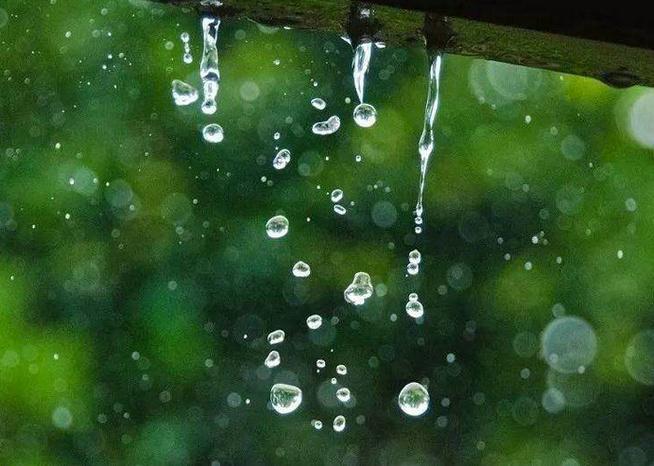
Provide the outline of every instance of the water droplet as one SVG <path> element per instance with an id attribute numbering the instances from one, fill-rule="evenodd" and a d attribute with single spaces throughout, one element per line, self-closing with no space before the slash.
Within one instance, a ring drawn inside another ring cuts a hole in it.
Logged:
<path id="1" fill-rule="evenodd" d="M 332 202 L 336 203 L 340 201 L 343 197 L 343 191 L 340 189 L 334 189 L 331 193 L 330 197 Z"/>
<path id="2" fill-rule="evenodd" d="M 190 35 L 186 32 L 182 32 L 180 36 L 181 39 L 183 43 L 184 49 L 183 59 L 184 63 L 188 64 L 192 63 L 193 59 L 190 48 Z"/>
<path id="3" fill-rule="evenodd" d="M 406 313 L 411 317 L 415 319 L 422 317 L 424 313 L 423 305 L 418 301 L 418 296 L 416 293 L 412 293 L 409 295 L 409 299 L 405 307 Z"/>
<path id="4" fill-rule="evenodd" d="M 346 302 L 356 305 L 362 305 L 368 298 L 372 296 L 374 290 L 371 281 L 370 275 L 364 272 L 359 272 L 354 275 L 352 283 L 345 289 L 344 296 Z"/>
<path id="5" fill-rule="evenodd" d="M 275 156 L 273 160 L 273 167 L 278 170 L 284 169 L 288 164 L 291 160 L 291 152 L 287 149 L 281 149 Z"/>
<path id="6" fill-rule="evenodd" d="M 355 107 L 353 113 L 353 117 L 356 123 L 361 127 L 367 128 L 373 126 L 376 122 L 377 113 L 376 109 L 372 105 L 365 103 L 361 103 Z"/>
<path id="7" fill-rule="evenodd" d="M 321 316 L 317 314 L 313 314 L 306 319 L 306 323 L 309 329 L 314 330 L 319 328 L 322 324 L 322 318 Z"/>
<path id="8" fill-rule="evenodd" d="M 340 117 L 333 115 L 328 120 L 315 123 L 312 128 L 313 133 L 319 135 L 327 135 L 335 133 L 340 127 Z"/>
<path id="9" fill-rule="evenodd" d="M 347 403 L 350 399 L 351 397 L 351 393 L 349 389 L 345 387 L 341 387 L 343 388 L 339 388 L 336 392 L 336 395 L 337 399 L 343 403 Z"/>
<path id="10" fill-rule="evenodd" d="M 283 237 L 288 233 L 289 226 L 289 222 L 287 218 L 281 215 L 277 215 L 268 220 L 266 224 L 266 231 L 269 237 L 275 239 Z"/>
<path id="11" fill-rule="evenodd" d="M 313 98 L 311 101 L 311 105 L 315 108 L 319 110 L 322 110 L 326 108 L 326 103 L 323 99 L 319 98 Z"/>
<path id="12" fill-rule="evenodd" d="M 317 368 L 321 369 L 326 367 L 326 363 L 324 359 L 318 359 L 316 362 L 316 364 Z"/>
<path id="13" fill-rule="evenodd" d="M 345 429 L 346 425 L 346 419 L 343 415 L 339 415 L 334 418 L 333 423 L 333 430 L 336 432 L 341 432 Z"/>
<path id="14" fill-rule="evenodd" d="M 271 345 L 279 344 L 283 342 L 285 338 L 285 333 L 283 330 L 279 329 L 268 334 L 267 339 L 268 343 Z"/>
<path id="15" fill-rule="evenodd" d="M 338 375 L 346 375 L 347 373 L 347 367 L 345 366 L 346 365 L 340 364 L 336 366 L 336 371 Z"/>
<path id="16" fill-rule="evenodd" d="M 176 79 L 172 81 L 172 94 L 174 101 L 175 105 L 180 106 L 184 106 L 189 105 L 195 102 L 199 98 L 198 91 L 193 86 L 180 80 Z"/>
<path id="17" fill-rule="evenodd" d="M 412 416 L 419 416 L 425 413 L 429 406 L 430 397 L 425 387 L 417 382 L 411 382 L 402 389 L 398 397 L 398 403 L 401 410 L 406 414 Z"/>
<path id="18" fill-rule="evenodd" d="M 335 204 L 333 208 L 334 212 L 340 215 L 345 215 L 347 212 L 346 208 L 339 204 Z"/>
<path id="19" fill-rule="evenodd" d="M 419 272 L 419 266 L 418 264 L 410 263 L 407 266 L 407 273 L 410 275 L 417 275 Z"/>
<path id="20" fill-rule="evenodd" d="M 322 421 L 314 419 L 314 420 L 311 421 L 311 425 L 317 430 L 321 430 L 323 426 L 323 425 Z"/>
<path id="21" fill-rule="evenodd" d="M 281 358 L 279 352 L 275 350 L 272 350 L 268 355 L 265 360 L 265 366 L 269 368 L 273 368 L 278 366 L 281 362 Z"/>
<path id="22" fill-rule="evenodd" d="M 200 74 L 203 82 L 204 100 L 201 108 L 204 114 L 213 114 L 216 110 L 216 98 L 219 87 L 220 76 L 218 63 L 217 40 L 218 29 L 220 25 L 220 19 L 207 16 L 202 19 L 203 39 L 203 53 L 200 68 Z"/>
<path id="23" fill-rule="evenodd" d="M 278 383 L 272 386 L 270 393 L 270 399 L 273 409 L 280 414 L 288 414 L 296 410 L 300 405 L 302 401 L 302 391 L 297 387 L 290 385 Z"/>
<path id="24" fill-rule="evenodd" d="M 409 263 L 414 264 L 420 264 L 421 260 L 421 254 L 416 248 L 409 253 Z"/>
<path id="25" fill-rule="evenodd" d="M 295 277 L 304 278 L 308 277 L 310 275 L 311 271 L 310 266 L 306 263 L 302 261 L 298 261 L 293 267 L 292 272 Z"/>
<path id="26" fill-rule="evenodd" d="M 205 140 L 210 143 L 219 143 L 223 141 L 224 137 L 224 132 L 222 127 L 217 124 L 213 123 L 205 126 L 202 132 Z"/>

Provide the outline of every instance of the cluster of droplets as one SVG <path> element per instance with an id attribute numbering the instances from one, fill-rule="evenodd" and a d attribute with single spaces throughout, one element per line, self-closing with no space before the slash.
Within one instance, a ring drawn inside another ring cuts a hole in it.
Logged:
<path id="1" fill-rule="evenodd" d="M 416 275 L 419 273 L 420 265 L 422 259 L 421 254 L 416 248 L 409 253 L 408 258 L 407 273 L 410 275 Z"/>
<path id="2" fill-rule="evenodd" d="M 343 199 L 344 194 L 342 190 L 337 188 L 333 190 L 330 194 L 330 199 L 334 205 L 333 208 L 334 212 L 340 215 L 344 215 L 347 213 L 347 209 L 339 202 Z"/>
<path id="3" fill-rule="evenodd" d="M 406 414 L 414 417 L 419 416 L 425 413 L 429 407 L 430 398 L 427 389 L 422 384 L 415 382 L 411 382 L 404 386 L 398 396 L 398 404 L 401 410 Z"/>
<path id="4" fill-rule="evenodd" d="M 183 56 L 183 62 L 187 64 L 192 64 L 193 58 L 191 53 L 190 42 L 190 36 L 188 32 L 182 32 L 180 37 L 182 42 L 184 51 Z"/>
<path id="5" fill-rule="evenodd" d="M 407 303 L 405 307 L 406 312 L 411 318 L 418 319 L 424 315 L 424 310 L 423 305 L 419 302 L 417 292 L 409 294 Z"/>
<path id="6" fill-rule="evenodd" d="M 372 42 L 368 39 L 364 39 L 356 47 L 352 64 L 353 72 L 353 78 L 356 92 L 360 103 L 355 108 L 353 112 L 354 121 L 361 127 L 367 128 L 372 126 L 376 123 L 377 113 L 375 107 L 369 104 L 364 102 L 365 84 L 365 77 L 368 71 L 370 63 L 372 51 Z"/>

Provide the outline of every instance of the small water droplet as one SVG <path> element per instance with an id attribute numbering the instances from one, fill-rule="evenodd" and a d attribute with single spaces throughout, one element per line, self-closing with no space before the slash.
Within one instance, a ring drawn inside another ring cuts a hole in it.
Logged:
<path id="1" fill-rule="evenodd" d="M 346 425 L 346 419 L 343 415 L 339 415 L 334 418 L 333 423 L 333 430 L 336 432 L 341 432 L 345 429 Z"/>
<path id="2" fill-rule="evenodd" d="M 333 208 L 334 212 L 340 215 L 345 215 L 347 212 L 346 208 L 339 204 L 335 204 Z"/>
<path id="3" fill-rule="evenodd" d="M 410 275 L 417 275 L 419 272 L 419 266 L 418 264 L 410 263 L 407 266 L 407 273 Z"/>
<path id="4" fill-rule="evenodd" d="M 409 253 L 409 263 L 414 264 L 420 264 L 421 260 L 421 254 L 416 248 Z"/>
<path id="5" fill-rule="evenodd" d="M 197 89 L 191 85 L 180 80 L 176 79 L 172 81 L 172 94 L 174 101 L 175 105 L 180 106 L 184 106 L 189 105 L 193 103 L 198 100 L 199 95 Z"/>
<path id="6" fill-rule="evenodd" d="M 376 122 L 377 112 L 374 106 L 366 103 L 361 103 L 355 107 L 353 113 L 353 117 L 356 123 L 361 127 L 367 128 L 373 126 Z"/>
<path id="7" fill-rule="evenodd" d="M 313 98 L 311 101 L 311 105 L 315 108 L 319 110 L 322 110 L 326 108 L 326 103 L 323 99 L 319 98 Z"/>
<path id="8" fill-rule="evenodd" d="M 327 135 L 335 133 L 340 127 L 340 118 L 335 115 L 329 118 L 328 120 L 315 123 L 312 128 L 313 133 L 319 135 Z"/>
<path id="9" fill-rule="evenodd" d="M 224 132 L 222 127 L 217 124 L 213 123 L 205 126 L 202 132 L 205 140 L 210 143 L 219 143 L 223 141 L 224 137 Z"/>
<path id="10" fill-rule="evenodd" d="M 351 397 L 351 393 L 349 389 L 345 387 L 341 387 L 343 388 L 339 388 L 336 392 L 336 395 L 337 399 L 343 403 L 347 403 L 350 399 Z"/>
<path id="11" fill-rule="evenodd" d="M 292 272 L 295 277 L 301 278 L 305 278 L 309 276 L 311 272 L 310 266 L 306 263 L 302 261 L 298 261 L 293 267 Z"/>
<path id="12" fill-rule="evenodd" d="M 398 397 L 398 403 L 401 410 L 406 414 L 412 416 L 419 416 L 425 413 L 429 406 L 430 397 L 425 387 L 417 382 L 411 382 L 402 389 Z"/>
<path id="13" fill-rule="evenodd" d="M 340 189 L 334 189 L 331 193 L 330 197 L 332 202 L 335 203 L 339 202 L 343 197 L 343 191 Z"/>
<path id="14" fill-rule="evenodd" d="M 278 366 L 281 362 L 281 358 L 279 352 L 275 350 L 272 350 L 268 355 L 265 360 L 265 366 L 269 368 L 273 368 Z"/>
<path id="15" fill-rule="evenodd" d="M 266 231 L 269 237 L 275 239 L 283 237 L 288 233 L 289 226 L 289 222 L 287 218 L 281 215 L 277 215 L 268 220 L 266 224 Z"/>
<path id="16" fill-rule="evenodd" d="M 281 149 L 275 156 L 273 160 L 273 167 L 278 170 L 284 169 L 288 164 L 291 160 L 291 152 L 287 149 Z"/>
<path id="17" fill-rule="evenodd" d="M 283 330 L 279 329 L 268 334 L 267 339 L 268 343 L 271 345 L 279 344 L 283 342 L 285 338 L 285 333 Z"/>
<path id="18" fill-rule="evenodd" d="M 317 314 L 313 314 L 306 319 L 306 323 L 309 329 L 314 330 L 318 329 L 322 324 L 322 318 L 321 316 Z"/>
<path id="19" fill-rule="evenodd" d="M 321 369 L 326 367 L 326 363 L 324 359 L 318 359 L 316 362 L 316 364 L 317 368 Z"/>
<path id="20" fill-rule="evenodd" d="M 416 293 L 412 293 L 409 295 L 409 299 L 405 307 L 406 313 L 411 317 L 415 319 L 422 317 L 424 313 L 424 309 L 422 304 L 418 300 L 418 296 Z"/>
<path id="21" fill-rule="evenodd" d="M 296 386 L 278 383 L 272 386 L 270 393 L 270 399 L 273 409 L 280 414 L 288 414 L 296 410 L 300 405 L 302 401 L 302 391 Z"/>
<path id="22" fill-rule="evenodd" d="M 340 364 L 336 366 L 336 371 L 338 375 L 346 375 L 347 373 L 347 367 L 345 366 L 346 365 Z"/>
<path id="23" fill-rule="evenodd" d="M 354 275 L 352 283 L 345 289 L 344 296 L 346 302 L 356 305 L 360 305 L 364 304 L 365 300 L 372 296 L 374 290 L 371 281 L 370 275 L 364 272 L 359 272 Z"/>

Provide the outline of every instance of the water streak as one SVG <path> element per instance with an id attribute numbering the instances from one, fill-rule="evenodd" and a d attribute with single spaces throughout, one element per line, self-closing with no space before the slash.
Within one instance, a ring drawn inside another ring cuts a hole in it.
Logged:
<path id="1" fill-rule="evenodd" d="M 363 40 L 356 47 L 352 64 L 354 85 L 360 103 L 355 108 L 353 114 L 354 119 L 357 124 L 362 127 L 369 127 L 374 125 L 376 121 L 376 109 L 371 105 L 364 102 L 365 86 L 365 77 L 368 71 L 371 59 L 372 49 L 373 43 L 369 40 Z"/>
<path id="2" fill-rule="evenodd" d="M 220 76 L 218 64 L 217 39 L 218 31 L 220 24 L 220 19 L 216 17 L 208 17 L 202 18 L 203 40 L 203 53 L 200 68 L 200 73 L 203 84 L 204 96 L 204 101 L 202 105 L 202 111 L 206 114 L 213 114 L 216 110 L 216 98 L 219 87 Z"/>
<path id="3" fill-rule="evenodd" d="M 440 88 L 440 82 L 443 54 L 437 51 L 430 66 L 429 77 L 429 83 L 427 100 L 426 104 L 423 129 L 419 143 L 420 163 L 420 183 L 418 200 L 416 206 L 415 213 L 416 233 L 420 234 L 422 230 L 423 214 L 423 198 L 425 187 L 426 177 L 429 161 L 434 150 L 434 125 L 438 109 Z"/>

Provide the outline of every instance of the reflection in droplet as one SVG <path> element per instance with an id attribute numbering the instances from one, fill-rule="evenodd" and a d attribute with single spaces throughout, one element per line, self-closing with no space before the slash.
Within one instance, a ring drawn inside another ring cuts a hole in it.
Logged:
<path id="1" fill-rule="evenodd" d="M 412 416 L 419 416 L 425 413 L 429 406 L 430 397 L 425 387 L 417 382 L 411 382 L 402 389 L 398 397 L 398 403 L 401 410 L 406 414 Z"/>
<path id="2" fill-rule="evenodd" d="M 344 297 L 347 302 L 356 305 L 362 305 L 366 300 L 372 296 L 374 290 L 371 281 L 370 275 L 364 272 L 359 272 L 354 275 L 352 283 L 348 286 L 344 292 Z"/>
<path id="3" fill-rule="evenodd" d="M 302 401 L 302 391 L 297 387 L 290 385 L 278 383 L 272 386 L 270 393 L 270 399 L 273 409 L 280 414 L 288 414 L 296 410 L 300 405 Z"/>
<path id="4" fill-rule="evenodd" d="M 283 237 L 288 233 L 289 226 L 289 222 L 287 218 L 281 215 L 277 215 L 268 220 L 266 224 L 266 231 L 269 237 L 275 239 Z"/>
<path id="5" fill-rule="evenodd" d="M 306 277 L 310 276 L 311 270 L 309 264 L 306 263 L 302 261 L 298 261 L 292 268 L 292 272 L 295 277 L 302 278 L 306 278 Z"/>
<path id="6" fill-rule="evenodd" d="M 270 351 L 270 352 L 266 358 L 264 363 L 266 367 L 271 368 L 277 367 L 281 362 L 281 358 L 279 352 L 275 350 Z"/>
<path id="7" fill-rule="evenodd" d="M 273 345 L 278 344 L 283 342 L 285 338 L 285 333 L 283 330 L 279 329 L 268 334 L 267 338 L 268 344 Z"/>

